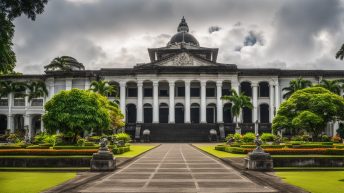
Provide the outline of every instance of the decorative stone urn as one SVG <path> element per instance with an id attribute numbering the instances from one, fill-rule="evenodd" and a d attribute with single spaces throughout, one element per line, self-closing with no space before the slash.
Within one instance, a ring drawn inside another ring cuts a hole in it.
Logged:
<path id="1" fill-rule="evenodd" d="M 265 152 L 261 146 L 262 144 L 262 142 L 259 137 L 259 134 L 257 134 L 255 139 L 256 149 L 249 153 L 248 152 L 248 156 L 245 159 L 245 165 L 246 169 L 253 170 L 258 170 L 262 171 L 271 170 L 273 169 L 273 161 L 270 154 Z"/>
<path id="2" fill-rule="evenodd" d="M 109 151 L 108 147 L 107 146 L 107 140 L 106 138 L 102 138 L 100 143 L 100 147 L 97 153 L 94 153 L 90 163 L 91 171 L 111 171 L 115 170 L 116 166 L 116 160 L 113 156 L 113 153 Z"/>

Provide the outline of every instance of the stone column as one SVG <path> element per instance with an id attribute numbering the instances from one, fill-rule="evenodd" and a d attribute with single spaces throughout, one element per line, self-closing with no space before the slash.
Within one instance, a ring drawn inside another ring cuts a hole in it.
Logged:
<path id="1" fill-rule="evenodd" d="M 240 93 L 239 84 L 240 83 L 236 80 L 232 80 L 231 83 L 231 89 L 235 90 L 238 94 Z M 237 122 L 240 123 L 242 118 L 242 114 L 241 111 L 237 119 Z M 237 123 L 234 121 L 236 121 L 233 117 L 233 123 Z"/>
<path id="2" fill-rule="evenodd" d="M 252 122 L 255 123 L 258 119 L 258 97 L 257 99 L 258 93 L 258 87 L 257 83 L 252 83 L 252 97 L 253 111 L 253 115 L 252 120 L 253 118 Z M 255 133 L 259 132 L 258 131 L 257 124 L 255 124 Z"/>
<path id="3" fill-rule="evenodd" d="M 85 90 L 91 89 L 90 88 L 90 84 L 91 84 L 89 79 L 87 77 L 85 80 Z"/>
<path id="4" fill-rule="evenodd" d="M 142 123 L 143 121 L 143 81 L 139 80 L 137 83 L 138 94 L 137 101 L 138 99 L 137 104 L 137 121 L 138 123 Z"/>
<path id="5" fill-rule="evenodd" d="M 11 130 L 10 131 L 10 133 L 14 133 L 14 116 L 12 114 L 8 114 L 7 117 L 7 129 Z"/>
<path id="6" fill-rule="evenodd" d="M 269 115 L 270 113 L 269 117 L 269 121 L 271 124 L 274 117 L 274 86 L 271 81 L 269 84 L 270 91 L 269 89 L 270 100 L 269 109 L 270 107 Z"/>
<path id="7" fill-rule="evenodd" d="M 217 91 L 216 93 L 217 99 L 216 103 L 217 107 L 217 123 L 223 123 L 223 107 L 221 98 L 222 96 L 222 81 L 217 81 L 216 85 L 217 87 Z"/>
<path id="8" fill-rule="evenodd" d="M 43 132 L 46 130 L 44 128 L 43 115 L 41 115 L 41 122 L 40 120 L 41 124 L 41 129 L 40 127 L 42 133 Z"/>
<path id="9" fill-rule="evenodd" d="M 126 112 L 126 103 L 125 105 L 126 99 L 126 83 L 125 81 L 121 81 L 120 84 L 120 107 L 121 111 L 124 116 L 124 120 L 125 120 Z"/>
<path id="10" fill-rule="evenodd" d="M 190 107 L 191 109 L 190 100 L 190 82 L 191 81 L 187 80 L 185 82 L 185 100 L 184 119 L 185 123 L 191 123 L 190 116 Z"/>
<path id="11" fill-rule="evenodd" d="M 54 96 L 55 92 L 54 82 L 54 78 L 52 78 L 49 82 L 49 88 L 48 99 L 50 99 Z"/>
<path id="12" fill-rule="evenodd" d="M 29 102 L 30 104 L 29 99 L 29 97 L 27 96 L 24 97 L 25 101 L 25 110 L 27 111 L 30 105 Z M 29 94 L 29 89 L 26 89 L 25 92 L 27 94 Z"/>
<path id="13" fill-rule="evenodd" d="M 278 80 L 275 85 L 275 105 L 276 113 L 277 113 L 280 103 L 280 90 Z"/>
<path id="14" fill-rule="evenodd" d="M 201 84 L 201 121 L 199 122 L 203 123 L 206 123 L 206 81 L 203 81 L 202 79 Z"/>
<path id="15" fill-rule="evenodd" d="M 32 135 L 33 137 L 32 122 L 32 116 L 29 114 L 25 114 L 24 117 L 24 127 L 27 126 L 29 127 L 27 127 L 28 129 L 28 136 L 31 141 Z"/>
<path id="16" fill-rule="evenodd" d="M 72 79 L 70 78 L 66 78 L 66 90 L 71 90 L 72 88 Z"/>
<path id="17" fill-rule="evenodd" d="M 170 81 L 169 84 L 169 123 L 175 123 L 175 103 L 174 99 L 175 91 L 175 83 L 174 81 Z"/>
<path id="18" fill-rule="evenodd" d="M 158 88 L 159 82 L 157 81 L 153 81 L 153 123 L 159 123 L 159 103 L 158 98 L 159 96 L 158 97 L 159 86 Z"/>

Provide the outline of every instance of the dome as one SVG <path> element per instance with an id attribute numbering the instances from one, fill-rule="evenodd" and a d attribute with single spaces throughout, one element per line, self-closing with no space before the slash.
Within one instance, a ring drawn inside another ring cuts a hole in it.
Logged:
<path id="1" fill-rule="evenodd" d="M 195 37 L 187 32 L 178 32 L 178 33 L 174 35 L 171 39 L 168 44 L 171 45 L 169 44 L 174 44 L 183 42 L 186 43 L 190 43 L 192 45 L 199 46 L 199 43 Z"/>
<path id="2" fill-rule="evenodd" d="M 195 46 L 199 46 L 199 43 L 195 37 L 189 33 L 189 28 L 184 17 L 183 17 L 177 29 L 177 33 L 172 37 L 168 44 L 168 45 L 180 43 L 188 43 Z"/>

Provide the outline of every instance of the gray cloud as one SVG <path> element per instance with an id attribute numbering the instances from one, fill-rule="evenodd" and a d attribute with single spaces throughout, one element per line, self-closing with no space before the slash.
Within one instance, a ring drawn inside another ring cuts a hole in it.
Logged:
<path id="1" fill-rule="evenodd" d="M 247 0 L 243 1 L 231 0 L 215 0 L 210 4 L 205 0 L 188 0 L 182 1 L 166 0 L 162 1 L 150 0 L 140 0 L 132 1 L 120 0 L 116 1 L 108 0 L 51 0 L 48 4 L 43 14 L 38 16 L 36 21 L 32 22 L 24 17 L 20 17 L 15 21 L 16 29 L 14 43 L 14 48 L 18 58 L 17 70 L 27 73 L 34 73 L 43 72 L 43 66 L 55 57 L 63 55 L 70 55 L 83 62 L 88 69 L 97 69 L 101 67 L 130 67 L 136 64 L 149 61 L 147 48 L 164 47 L 175 32 L 181 17 L 184 15 L 194 36 L 199 40 L 201 46 L 216 47 L 220 48 L 218 61 L 225 63 L 235 63 L 240 67 L 266 67 L 336 69 L 341 68 L 342 62 L 334 59 L 334 54 L 344 41 L 343 16 L 343 0 L 283 0 L 279 1 L 271 0 Z"/>

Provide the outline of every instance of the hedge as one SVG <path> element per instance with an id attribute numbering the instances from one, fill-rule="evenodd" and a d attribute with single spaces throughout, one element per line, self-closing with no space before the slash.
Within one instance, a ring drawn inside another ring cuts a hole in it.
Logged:
<path id="1" fill-rule="evenodd" d="M 318 148 L 308 149 L 310 148 L 303 149 L 279 148 L 265 148 L 264 151 L 273 155 L 293 155 L 310 154 L 329 155 L 344 155 L 344 149 L 328 148 Z M 246 154 L 254 150 L 253 149 L 247 148 L 242 148 L 226 146 L 224 150 L 226 152 L 238 154 Z M 219 148 L 217 150 L 221 151 Z"/>
<path id="2" fill-rule="evenodd" d="M 97 152 L 99 150 L 95 149 L 91 149 L 77 150 L 62 150 L 44 149 L 10 149 L 12 150 L 7 149 L 3 149 L 1 150 L 0 151 L 0 155 L 44 155 L 48 156 L 53 155 L 59 156 L 57 155 L 66 155 L 70 156 L 77 155 L 92 155 L 92 154 Z"/>
<path id="3" fill-rule="evenodd" d="M 2 145 L 1 144 L 0 149 L 22 149 L 23 147 L 16 145 Z"/>
<path id="4" fill-rule="evenodd" d="M 50 149 L 50 146 L 46 146 L 36 145 L 30 145 L 32 146 L 27 146 L 26 149 Z"/>
<path id="5" fill-rule="evenodd" d="M 82 149 L 97 149 L 100 147 L 96 146 L 54 146 L 54 149 L 58 150 L 62 149 L 60 150 L 67 149 L 77 149 L 75 150 Z"/>
<path id="6" fill-rule="evenodd" d="M 265 148 L 283 148 L 286 146 L 284 145 L 263 145 L 260 147 Z M 242 145 L 239 147 L 244 148 L 248 148 L 252 149 L 256 148 L 256 145 Z"/>
<path id="7" fill-rule="evenodd" d="M 122 147 L 116 147 L 112 149 L 114 150 L 112 150 L 114 154 L 122 154 L 122 153 L 130 151 L 130 146 L 126 146 Z"/>
<path id="8" fill-rule="evenodd" d="M 310 148 L 333 148 L 333 145 L 329 145 L 315 144 L 302 144 L 300 145 L 286 145 L 286 147 L 291 148 L 303 148 L 301 149 Z"/>

